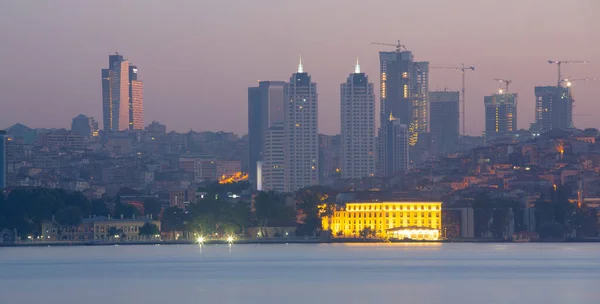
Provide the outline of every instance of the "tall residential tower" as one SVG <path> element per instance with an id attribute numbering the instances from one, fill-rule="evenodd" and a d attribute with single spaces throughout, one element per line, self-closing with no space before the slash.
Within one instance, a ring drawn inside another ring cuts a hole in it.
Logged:
<path id="1" fill-rule="evenodd" d="M 317 85 L 311 81 L 311 76 L 303 70 L 302 59 L 300 61 L 297 72 L 293 74 L 285 88 L 286 101 L 284 106 L 285 112 L 285 144 L 284 148 L 285 156 L 285 174 L 284 187 L 286 192 L 295 191 L 305 187 L 319 184 L 318 169 L 318 104 Z"/>
<path id="2" fill-rule="evenodd" d="M 138 79 L 138 70 L 137 66 L 129 66 L 129 130 L 144 130 L 143 111 L 143 82 Z"/>
<path id="3" fill-rule="evenodd" d="M 435 146 L 436 153 L 446 154 L 458 151 L 459 137 L 459 92 L 453 91 L 441 91 L 437 92 L 429 92 L 430 116 L 430 134 L 432 135 Z"/>
<path id="4" fill-rule="evenodd" d="M 368 82 L 368 78 L 365 73 L 361 73 L 359 64 L 357 59 L 354 73 L 350 74 L 345 83 L 341 84 L 340 97 L 341 95 L 341 176 L 345 179 L 358 179 L 369 176 L 374 176 L 375 170 L 375 100 L 373 84 Z"/>

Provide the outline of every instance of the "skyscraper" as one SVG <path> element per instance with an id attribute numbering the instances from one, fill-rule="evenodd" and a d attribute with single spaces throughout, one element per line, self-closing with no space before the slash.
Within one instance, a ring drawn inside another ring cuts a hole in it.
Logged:
<path id="1" fill-rule="evenodd" d="M 120 131 L 129 129 L 129 62 L 123 59 L 122 55 L 117 54 L 113 55 L 109 55 L 109 69 L 102 69 L 102 89 L 103 111 L 103 129 L 106 131 Z"/>
<path id="2" fill-rule="evenodd" d="M 260 81 L 258 87 L 252 87 L 248 88 L 248 118 L 249 162 L 249 180 L 256 188 L 257 182 L 257 162 L 262 161 L 263 157 L 265 132 L 270 128 L 284 121 L 284 108 L 285 96 L 284 92 L 285 82 L 281 81 Z"/>
<path id="3" fill-rule="evenodd" d="M 258 171 L 262 173 L 256 175 L 259 179 L 262 177 L 258 184 L 262 184 L 262 189 L 258 189 L 260 190 L 282 192 L 284 191 L 284 181 L 285 177 L 284 172 L 285 161 L 284 146 L 284 138 L 285 134 L 284 129 L 284 122 L 278 121 L 265 131 L 263 160 L 258 162 L 261 166 Z"/>
<path id="4" fill-rule="evenodd" d="M 393 176 L 398 173 L 405 173 L 409 171 L 409 134 L 408 127 L 391 115 L 379 130 L 378 141 L 378 175 L 388 177 Z"/>
<path id="5" fill-rule="evenodd" d="M 301 59 L 300 60 L 297 73 L 293 74 L 285 88 L 286 101 L 284 106 L 285 112 L 285 183 L 284 187 L 286 192 L 294 191 L 309 186 L 319 184 L 318 171 L 318 104 L 317 85 L 311 81 L 311 76 L 303 71 L 303 67 Z"/>
<path id="6" fill-rule="evenodd" d="M 375 100 L 373 84 L 368 82 L 368 78 L 365 73 L 361 73 L 359 64 L 357 59 L 355 70 L 347 79 L 346 83 L 341 84 L 340 97 L 341 95 L 341 176 L 345 179 L 358 179 L 375 174 Z"/>
<path id="7" fill-rule="evenodd" d="M 138 79 L 138 70 L 137 66 L 129 66 L 129 130 L 144 130 L 143 113 L 143 82 Z"/>
<path id="8" fill-rule="evenodd" d="M 504 137 L 512 136 L 517 130 L 517 93 L 500 93 L 502 92 L 484 97 L 485 115 L 485 137 L 486 141 Z"/>
<path id="9" fill-rule="evenodd" d="M 456 152 L 458 148 L 459 134 L 459 92 L 445 91 L 441 91 L 437 92 L 429 92 L 430 116 L 430 132 L 435 143 L 436 153 L 446 154 Z"/>
<path id="10" fill-rule="evenodd" d="M 418 134 L 427 131 L 428 115 L 427 110 L 428 106 L 427 102 L 429 65 L 428 62 L 414 62 L 413 54 L 409 51 L 397 51 L 393 52 L 380 52 L 380 73 L 381 95 L 381 110 L 380 117 L 381 125 L 384 125 L 390 114 L 397 118 L 400 124 L 404 124 L 408 126 L 409 130 L 409 145 L 414 146 L 418 139 Z"/>
<path id="11" fill-rule="evenodd" d="M 6 181 L 7 181 L 6 177 L 7 171 L 6 167 L 7 167 L 6 149 L 7 139 L 6 141 L 7 135 L 6 131 L 2 130 L 0 130 L 0 191 L 6 188 Z M 1 193 L 0 193 L 1 196 L 3 194 Z"/>
<path id="12" fill-rule="evenodd" d="M 557 129 L 572 128 L 573 126 L 572 112 L 573 106 L 573 100 L 570 87 L 556 86 L 535 86 L 536 109 L 535 122 L 533 132 L 540 134 L 550 131 L 552 129 Z"/>

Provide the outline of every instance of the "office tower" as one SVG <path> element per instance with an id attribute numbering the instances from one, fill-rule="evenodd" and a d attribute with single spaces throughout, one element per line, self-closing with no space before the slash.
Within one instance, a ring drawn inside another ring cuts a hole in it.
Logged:
<path id="1" fill-rule="evenodd" d="M 368 82 L 368 78 L 365 73 L 361 73 L 359 64 L 357 59 L 355 70 L 347 79 L 346 83 L 341 84 L 340 97 L 341 95 L 341 177 L 345 179 L 359 179 L 368 176 L 374 176 L 375 172 L 375 100 L 373 84 Z"/>
<path id="2" fill-rule="evenodd" d="M 533 132 L 539 134 L 547 132 L 553 129 L 573 128 L 572 114 L 573 104 L 573 100 L 570 87 L 556 86 L 535 86 L 536 109 L 535 122 Z"/>
<path id="3" fill-rule="evenodd" d="M 380 52 L 380 64 L 381 106 L 380 121 L 383 126 L 391 114 L 398 119 L 400 124 L 404 124 L 408 126 L 409 130 L 409 145 L 414 146 L 418 139 L 418 134 L 427 131 L 428 115 L 427 108 L 428 78 L 428 62 L 414 62 L 413 54 L 409 51 L 398 51 L 394 52 Z"/>
<path id="4" fill-rule="evenodd" d="M 435 143 L 436 153 L 446 154 L 458 151 L 459 137 L 459 92 L 445 91 L 440 91 L 438 92 L 429 92 L 430 118 L 430 132 Z"/>
<path id="5" fill-rule="evenodd" d="M 258 162 L 257 179 L 258 179 L 257 186 L 258 190 L 282 192 L 284 191 L 284 181 L 285 177 L 284 172 L 285 159 L 284 148 L 284 138 L 285 134 L 283 121 L 280 121 L 273 124 L 274 125 L 266 130 L 264 138 L 264 147 L 263 160 Z"/>
<path id="6" fill-rule="evenodd" d="M 6 131 L 2 130 L 0 130 L 0 191 L 5 189 L 7 180 L 6 176 L 7 172 L 7 159 L 6 155 L 7 135 Z M 3 194 L 1 193 L 0 193 L 1 196 Z"/>
<path id="7" fill-rule="evenodd" d="M 248 88 L 248 135 L 249 157 L 249 180 L 255 188 L 258 184 L 257 175 L 258 162 L 263 160 L 264 139 L 266 130 L 284 121 L 284 108 L 285 96 L 284 92 L 285 82 L 281 81 L 260 81 L 258 87 L 252 87 Z"/>
<path id="8" fill-rule="evenodd" d="M 409 131 L 407 126 L 400 123 L 400 121 L 391 115 L 379 130 L 378 141 L 378 175 L 387 177 L 391 177 L 398 173 L 405 173 L 409 171 Z"/>
<path id="9" fill-rule="evenodd" d="M 286 192 L 294 191 L 309 186 L 315 185 L 319 184 L 318 171 L 318 108 L 317 85 L 311 81 L 311 76 L 303 70 L 301 58 L 297 73 L 294 73 L 290 79 L 290 83 L 285 86 L 285 94 L 286 98 L 285 107 L 285 183 L 284 187 Z"/>
<path id="10" fill-rule="evenodd" d="M 144 130 L 143 113 L 143 82 L 138 79 L 138 70 L 137 66 L 129 66 L 129 130 Z"/>
<path id="11" fill-rule="evenodd" d="M 88 139 L 94 137 L 98 136 L 98 124 L 93 117 L 88 117 L 83 114 L 81 114 L 74 118 L 73 117 L 71 128 L 72 133 L 81 135 Z"/>
<path id="12" fill-rule="evenodd" d="M 489 96 L 484 96 L 485 116 L 485 139 L 488 141 L 499 138 L 511 136 L 517 131 L 517 93 L 504 93 L 500 92 Z"/>
<path id="13" fill-rule="evenodd" d="M 102 89 L 103 111 L 103 129 L 106 131 L 120 131 L 129 129 L 129 62 L 123 59 L 123 56 L 118 54 L 109 56 L 109 69 L 102 69 Z"/>

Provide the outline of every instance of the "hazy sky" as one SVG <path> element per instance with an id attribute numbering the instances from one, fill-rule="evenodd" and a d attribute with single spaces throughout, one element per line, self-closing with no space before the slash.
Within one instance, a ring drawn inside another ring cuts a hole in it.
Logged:
<path id="1" fill-rule="evenodd" d="M 117 51 L 139 67 L 140 78 L 144 81 L 145 123 L 157 120 L 166 124 L 169 130 L 221 130 L 247 133 L 247 87 L 255 85 L 257 80 L 287 80 L 296 69 L 299 53 L 303 58 L 304 68 L 318 85 L 319 99 L 319 132 L 328 134 L 339 133 L 339 86 L 353 70 L 356 57 L 360 58 L 361 66 L 378 88 L 378 51 L 387 48 L 369 44 L 374 41 L 394 43 L 399 38 L 419 61 L 430 61 L 432 65 L 451 65 L 463 62 L 478 67 L 467 79 L 467 132 L 478 136 L 483 129 L 483 96 L 499 88 L 493 78 L 512 79 L 511 90 L 519 93 L 518 128 L 528 128 L 534 117 L 533 85 L 553 85 L 556 81 L 556 66 L 548 64 L 546 60 L 591 60 L 591 65 L 564 65 L 563 75 L 578 78 L 600 75 L 600 0 L 439 0 L 435 1 L 375 0 L 217 0 L 161 1 L 157 0 L 97 1 L 66 0 L 38 1 L 0 0 L 0 129 L 20 122 L 32 127 L 70 127 L 71 119 L 81 113 L 101 119 L 101 92 L 100 69 L 107 67 L 109 54 Z M 599 127 L 600 93 L 600 81 L 574 84 L 576 127 Z M 430 74 L 430 89 L 460 89 L 460 72 L 433 69 Z"/>

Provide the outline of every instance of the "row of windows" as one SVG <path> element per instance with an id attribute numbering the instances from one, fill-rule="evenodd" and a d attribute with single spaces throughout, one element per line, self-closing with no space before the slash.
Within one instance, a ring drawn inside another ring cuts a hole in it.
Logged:
<path id="1" fill-rule="evenodd" d="M 381 204 L 375 205 L 355 205 L 351 204 L 347 206 L 347 211 L 374 210 L 405 210 L 403 209 L 410 210 L 439 210 L 439 205 L 414 205 L 410 204 L 404 205 L 379 205 Z"/>
<path id="2" fill-rule="evenodd" d="M 334 213 L 334 217 L 342 218 L 346 217 L 353 218 L 369 218 L 386 217 L 390 217 L 390 212 L 380 213 L 358 213 L 338 212 Z M 418 217 L 419 215 L 422 217 L 432 217 L 432 214 L 435 214 L 434 217 L 439 217 L 439 212 L 406 212 L 406 217 L 411 217 L 411 213 L 413 217 Z M 404 212 L 392 212 L 392 217 L 404 217 Z"/>

